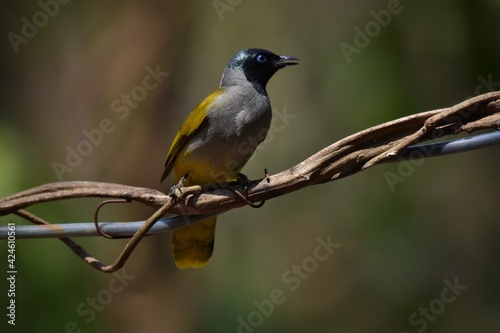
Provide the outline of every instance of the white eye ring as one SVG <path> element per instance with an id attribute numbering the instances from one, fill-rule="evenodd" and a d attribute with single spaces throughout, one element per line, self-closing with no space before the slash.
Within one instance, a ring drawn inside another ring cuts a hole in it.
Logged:
<path id="1" fill-rule="evenodd" d="M 267 62 L 267 60 L 266 56 L 262 54 L 258 54 L 256 57 L 257 62 L 262 63 L 263 63 Z"/>

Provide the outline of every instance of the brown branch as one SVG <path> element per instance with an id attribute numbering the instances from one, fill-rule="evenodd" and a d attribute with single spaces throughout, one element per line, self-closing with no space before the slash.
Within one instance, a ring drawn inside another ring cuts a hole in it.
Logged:
<path id="1" fill-rule="evenodd" d="M 73 182 L 61 182 L 45 184 L 10 196 L 0 200 L 0 215 L 10 214 L 19 209 L 25 208 L 34 204 L 65 199 L 79 198 L 84 197 L 95 197 L 118 198 L 128 199 L 142 203 L 149 206 L 159 208 L 165 201 L 165 194 L 156 190 L 152 189 L 136 187 L 118 184 L 84 181 L 77 181 Z"/>
<path id="2" fill-rule="evenodd" d="M 396 158 L 402 150 L 412 144 L 466 131 L 471 132 L 487 128 L 497 128 L 500 123 L 500 92 L 492 92 L 475 97 L 449 108 L 440 109 L 412 115 L 369 128 L 345 138 L 323 149 L 297 165 L 270 177 L 269 183 L 263 179 L 251 182 L 248 199 L 253 202 L 271 199 L 303 188 L 311 185 L 323 183 L 345 177 L 373 166 L 386 160 Z M 85 197 L 120 198 L 138 202 L 157 209 L 170 202 L 171 198 L 158 190 L 117 184 L 81 181 L 45 184 L 13 195 L 0 200 L 0 216 L 13 213 L 34 204 L 65 199 Z M 176 214 L 199 214 L 222 213 L 228 210 L 246 205 L 236 194 L 226 188 L 229 183 L 204 185 L 194 189 L 195 195 L 191 196 L 188 203 L 182 200 L 173 204 L 168 212 Z"/>
<path id="3" fill-rule="evenodd" d="M 500 92 L 491 92 L 470 99 L 449 108 L 435 110 L 408 116 L 366 129 L 341 140 L 321 150 L 299 164 L 277 174 L 270 176 L 270 183 L 265 178 L 251 182 L 248 194 L 248 200 L 255 202 L 267 200 L 293 192 L 308 186 L 328 182 L 348 176 L 387 161 L 397 159 L 400 153 L 410 145 L 466 131 L 471 132 L 488 128 L 498 128 L 500 124 Z M 98 262 L 83 250 L 73 246 L 72 250 L 96 268 L 108 272 L 119 269 L 133 249 L 157 219 L 167 212 L 180 215 L 221 213 L 247 204 L 227 186 L 239 187 L 230 183 L 202 185 L 182 189 L 186 200 L 174 200 L 158 190 L 116 184 L 93 182 L 62 182 L 48 184 L 27 190 L 0 200 L 0 215 L 17 214 L 35 223 L 47 223 L 21 210 L 34 204 L 65 199 L 87 197 L 120 198 L 141 203 L 156 208 L 156 212 L 133 238 L 135 243 L 131 241 L 114 264 L 106 266 Z"/>

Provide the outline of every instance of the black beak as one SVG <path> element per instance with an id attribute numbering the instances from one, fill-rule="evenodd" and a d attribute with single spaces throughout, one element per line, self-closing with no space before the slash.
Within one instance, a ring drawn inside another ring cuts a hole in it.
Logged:
<path id="1" fill-rule="evenodd" d="M 299 59 L 295 57 L 286 55 L 282 55 L 284 56 L 280 56 L 280 58 L 277 62 L 278 67 L 281 68 L 282 68 L 286 66 L 296 65 L 299 63 Z"/>

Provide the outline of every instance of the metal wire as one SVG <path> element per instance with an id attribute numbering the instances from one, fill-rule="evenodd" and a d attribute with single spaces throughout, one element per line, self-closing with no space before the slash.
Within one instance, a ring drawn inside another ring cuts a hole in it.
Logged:
<path id="1" fill-rule="evenodd" d="M 457 153 L 474 150 L 500 144 L 500 130 L 495 131 L 466 137 L 458 139 L 433 143 L 410 146 L 398 155 L 397 159 L 417 159 L 422 158 L 422 152 L 425 157 L 434 157 Z"/>
<path id="2" fill-rule="evenodd" d="M 49 227 L 36 225 L 15 225 L 15 238 L 50 238 L 73 237 L 89 237 L 100 236 L 96 229 L 94 223 L 89 223 L 83 222 L 81 223 L 68 223 L 54 224 Z M 188 216 L 175 216 L 159 219 L 147 234 L 155 234 L 174 229 L 182 226 L 186 226 L 200 221 L 213 215 L 192 215 Z M 136 221 L 132 222 L 99 222 L 100 228 L 108 234 L 118 237 L 132 236 L 143 225 L 145 221 Z M 0 239 L 7 239 L 8 231 L 8 226 L 0 226 Z"/>

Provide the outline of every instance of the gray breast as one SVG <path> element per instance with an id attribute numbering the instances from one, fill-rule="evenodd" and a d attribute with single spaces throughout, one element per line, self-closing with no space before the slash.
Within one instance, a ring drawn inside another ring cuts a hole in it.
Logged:
<path id="1" fill-rule="evenodd" d="M 258 93 L 251 84 L 226 87 L 224 93 L 217 97 L 208 111 L 208 123 L 204 130 L 199 132 L 195 139 L 190 143 L 187 149 L 192 151 L 193 157 L 206 160 L 217 169 L 231 169 L 230 174 L 239 172 L 252 155 L 259 144 L 265 139 L 271 123 L 272 113 L 269 97 L 265 94 Z"/>

